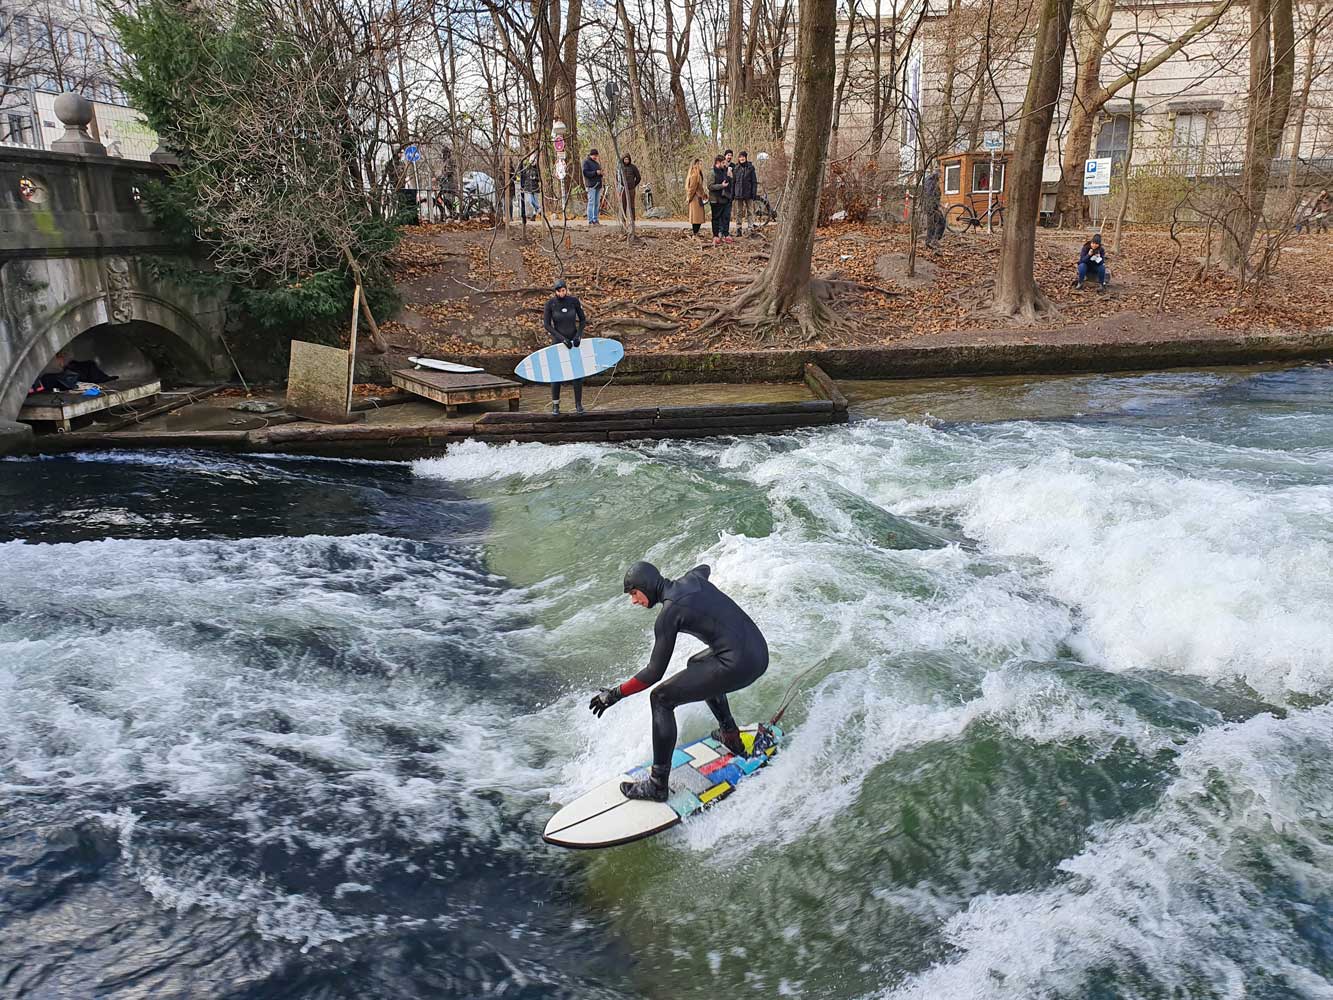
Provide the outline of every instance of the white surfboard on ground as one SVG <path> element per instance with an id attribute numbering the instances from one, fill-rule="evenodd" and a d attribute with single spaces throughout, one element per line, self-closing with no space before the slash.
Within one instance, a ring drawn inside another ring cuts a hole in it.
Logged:
<path id="1" fill-rule="evenodd" d="M 441 371 L 455 373 L 482 373 L 484 369 L 472 366 L 468 366 L 430 358 L 410 356 L 407 360 L 419 368 L 428 368 Z"/>
<path id="2" fill-rule="evenodd" d="M 709 736 L 674 750 L 667 803 L 626 799 L 620 789 L 621 782 L 638 780 L 648 775 L 647 763 L 606 781 L 559 810 L 547 823 L 542 837 L 548 843 L 569 848 L 604 848 L 625 844 L 654 835 L 676 825 L 686 817 L 728 796 L 737 784 L 766 764 L 785 736 L 779 726 L 771 726 L 772 742 L 757 753 L 753 752 L 757 726 L 741 729 L 742 742 L 751 755 L 739 758 Z"/>

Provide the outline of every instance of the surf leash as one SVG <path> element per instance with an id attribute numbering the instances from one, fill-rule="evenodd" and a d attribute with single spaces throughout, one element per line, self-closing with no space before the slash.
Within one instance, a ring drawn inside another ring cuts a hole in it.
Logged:
<path id="1" fill-rule="evenodd" d="M 776 742 L 776 736 L 774 730 L 793 701 L 799 684 L 811 673 L 826 663 L 827 657 L 809 666 L 800 672 L 789 685 L 777 710 L 767 723 L 759 723 L 755 738 L 755 752 L 759 752 Z"/>

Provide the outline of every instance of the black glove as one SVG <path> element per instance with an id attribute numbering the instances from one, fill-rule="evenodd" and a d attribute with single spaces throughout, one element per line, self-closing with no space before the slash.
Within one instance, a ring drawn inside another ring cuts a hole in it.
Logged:
<path id="1" fill-rule="evenodd" d="M 589 707 L 596 717 L 600 718 L 607 709 L 613 705 L 623 697 L 618 686 L 613 686 L 602 690 L 590 700 Z"/>
<path id="2" fill-rule="evenodd" d="M 581 333 L 576 334 L 572 342 L 572 345 L 575 349 L 579 347 L 581 343 Z"/>
<path id="3" fill-rule="evenodd" d="M 573 339 L 567 338 L 563 338 L 564 345 L 568 350 L 572 350 L 574 348 L 576 341 Z"/>

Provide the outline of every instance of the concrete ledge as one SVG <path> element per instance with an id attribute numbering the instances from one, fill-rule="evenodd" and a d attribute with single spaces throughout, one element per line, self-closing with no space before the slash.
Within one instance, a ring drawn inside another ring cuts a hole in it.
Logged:
<path id="1" fill-rule="evenodd" d="M 29 425 L 15 422 L 0 421 L 0 456 L 26 452 L 33 441 L 33 430 Z"/>
<path id="2" fill-rule="evenodd" d="M 1031 343 L 1010 339 L 959 345 L 928 345 L 849 349 L 628 355 L 618 366 L 616 376 L 618 383 L 660 384 L 776 382 L 803 381 L 807 365 L 814 365 L 834 379 L 987 375 L 1072 374 L 1317 360 L 1333 357 L 1332 329 L 1308 333 L 1285 333 L 1086 343 L 1059 342 Z M 496 371 L 512 371 L 523 356 L 506 354 L 451 355 L 448 360 Z"/>

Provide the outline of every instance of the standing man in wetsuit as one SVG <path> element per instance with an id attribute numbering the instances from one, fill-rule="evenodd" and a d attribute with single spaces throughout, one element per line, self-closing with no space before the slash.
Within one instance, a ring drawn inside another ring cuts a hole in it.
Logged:
<path id="1" fill-rule="evenodd" d="M 566 284 L 563 279 L 555 281 L 553 295 L 544 306 L 543 325 L 553 344 L 563 343 L 566 349 L 571 351 L 579 346 L 586 323 L 586 318 L 578 298 L 569 294 Z M 582 398 L 583 379 L 574 379 L 573 385 L 576 413 L 583 414 Z M 559 414 L 561 388 L 562 382 L 551 382 L 552 414 Z"/>
<path id="2" fill-rule="evenodd" d="M 638 561 L 625 573 L 624 589 L 635 605 L 647 608 L 662 605 L 654 626 L 655 643 L 647 666 L 632 679 L 599 692 L 590 702 L 590 708 L 598 717 L 619 700 L 656 684 L 664 675 L 681 632 L 705 641 L 709 647 L 690 657 L 685 669 L 651 691 L 653 762 L 649 776 L 639 782 L 623 782 L 620 789 L 627 798 L 667 802 L 670 767 L 677 740 L 676 706 L 704 700 L 720 725 L 711 735 L 735 755 L 747 756 L 725 695 L 748 686 L 764 674 L 768 665 L 768 650 L 765 638 L 751 618 L 709 581 L 709 566 L 699 565 L 677 581 L 665 579 L 653 564 Z"/>

